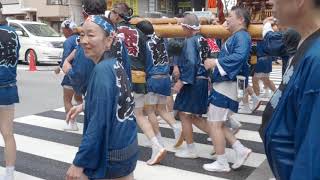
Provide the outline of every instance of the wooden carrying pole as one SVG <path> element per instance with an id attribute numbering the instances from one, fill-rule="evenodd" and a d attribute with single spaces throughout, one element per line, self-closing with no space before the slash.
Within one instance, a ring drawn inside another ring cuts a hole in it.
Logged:
<path id="1" fill-rule="evenodd" d="M 150 22 L 155 25 L 172 24 L 179 24 L 182 20 L 184 18 L 132 18 L 130 21 L 131 24 L 135 25 L 141 21 L 146 20 Z M 200 20 L 200 24 L 204 24 L 202 25 L 208 24 L 208 22 L 207 18 L 202 17 L 198 20 Z"/>
<path id="2" fill-rule="evenodd" d="M 155 32 L 158 36 L 168 38 L 181 37 L 185 37 L 186 35 L 181 25 L 174 25 L 171 24 L 167 25 L 154 25 Z M 230 36 L 230 33 L 221 25 L 201 25 L 201 31 L 200 29 L 201 34 L 205 36 L 206 37 L 213 37 L 218 38 L 225 39 Z M 248 31 L 250 34 L 252 39 L 262 39 L 262 25 L 258 25 L 257 24 L 253 25 L 250 25 Z"/>
<path id="3" fill-rule="evenodd" d="M 134 25 L 135 25 L 141 21 L 146 20 L 152 23 L 154 26 L 155 31 L 158 36 L 168 38 L 181 37 L 185 37 L 186 35 L 184 31 L 183 30 L 181 25 L 177 25 L 182 21 L 183 18 L 134 18 L 129 22 Z M 201 33 L 206 37 L 213 37 L 220 38 L 224 39 L 230 36 L 230 34 L 223 26 L 219 25 L 208 25 L 207 26 L 208 22 L 206 18 L 200 18 L 201 29 Z M 262 37 L 262 24 L 251 24 L 248 30 L 251 35 L 252 39 L 261 39 Z"/>

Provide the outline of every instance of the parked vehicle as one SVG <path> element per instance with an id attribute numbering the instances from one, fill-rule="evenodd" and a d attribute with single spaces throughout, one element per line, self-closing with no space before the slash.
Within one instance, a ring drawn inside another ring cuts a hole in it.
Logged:
<path id="1" fill-rule="evenodd" d="M 44 62 L 60 62 L 62 57 L 63 49 L 63 43 L 66 39 L 48 25 L 43 23 L 30 21 L 12 20 L 8 20 L 9 25 L 15 29 L 17 34 L 18 34 L 21 46 L 19 60 L 20 60 L 28 64 L 30 61 L 30 54 L 33 52 L 35 56 L 36 63 L 38 64 Z"/>

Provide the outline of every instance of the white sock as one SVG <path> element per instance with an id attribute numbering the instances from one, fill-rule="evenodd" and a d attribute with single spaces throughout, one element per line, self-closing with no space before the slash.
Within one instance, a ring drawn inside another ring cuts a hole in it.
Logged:
<path id="1" fill-rule="evenodd" d="M 249 107 L 249 103 L 243 103 L 243 106 L 248 107 Z"/>
<path id="2" fill-rule="evenodd" d="M 237 152 L 241 153 L 245 151 L 246 149 L 246 147 L 245 147 L 241 144 L 239 140 L 237 140 L 232 146 L 233 149 Z"/>
<path id="3" fill-rule="evenodd" d="M 164 146 L 164 142 L 163 144 L 161 133 L 159 132 L 160 133 L 156 134 L 156 138 L 157 138 L 159 143 L 163 146 Z"/>
<path id="4" fill-rule="evenodd" d="M 158 138 L 159 141 L 162 137 L 160 131 L 157 135 L 156 133 L 156 137 Z"/>
<path id="5" fill-rule="evenodd" d="M 160 148 L 164 148 L 163 147 L 160 143 L 157 137 L 156 136 L 152 138 L 151 139 L 152 146 L 154 149 L 154 147 L 158 148 L 162 149 Z"/>
<path id="6" fill-rule="evenodd" d="M 217 161 L 221 164 L 228 164 L 227 158 L 225 153 L 221 155 L 217 155 Z"/>
<path id="7" fill-rule="evenodd" d="M 187 144 L 187 148 L 190 150 L 194 150 L 195 148 L 195 144 L 193 143 L 189 144 Z"/>
<path id="8" fill-rule="evenodd" d="M 173 112 L 175 111 L 170 111 L 169 113 L 170 113 L 173 118 L 175 113 Z"/>
<path id="9" fill-rule="evenodd" d="M 13 176 L 13 175 L 15 168 L 14 166 L 7 166 L 6 169 L 6 176 Z"/>
<path id="10" fill-rule="evenodd" d="M 254 93 L 251 97 L 257 100 L 259 100 L 259 97 Z"/>
<path id="11" fill-rule="evenodd" d="M 180 129 L 179 123 L 177 122 L 175 123 L 172 125 L 171 124 L 171 128 L 175 130 Z"/>

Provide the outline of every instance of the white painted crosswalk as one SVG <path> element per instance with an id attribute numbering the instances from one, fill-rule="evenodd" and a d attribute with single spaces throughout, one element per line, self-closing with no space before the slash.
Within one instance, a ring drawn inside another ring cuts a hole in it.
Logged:
<path id="1" fill-rule="evenodd" d="M 272 73 L 271 71 L 269 78 L 270 76 L 270 81 L 271 79 L 277 88 L 278 88 L 281 83 L 282 77 L 282 70 L 281 66 L 273 66 Z M 252 77 L 250 77 L 249 80 L 249 84 L 252 85 Z"/>
<path id="2" fill-rule="evenodd" d="M 201 167 L 203 163 L 211 162 L 216 157 L 209 155 L 212 150 L 212 145 L 206 141 L 207 135 L 195 128 L 195 137 L 196 145 L 200 158 L 195 160 L 187 160 L 175 158 L 174 153 L 178 150 L 172 147 L 173 141 L 173 136 L 169 134 L 171 130 L 167 124 L 160 124 L 163 136 L 163 140 L 168 152 L 168 156 L 161 165 L 151 167 L 147 166 L 145 162 L 150 155 L 151 150 L 148 146 L 148 141 L 144 134 L 139 133 L 138 136 L 141 157 L 138 163 L 135 173 L 136 179 L 148 179 L 148 177 L 156 177 L 154 179 L 190 179 L 231 179 L 239 174 L 245 178 L 257 167 L 265 160 L 265 156 L 261 150 L 255 151 L 255 146 L 262 146 L 260 137 L 256 131 L 243 129 L 237 135 L 239 139 L 253 143 L 252 148 L 254 152 L 250 156 L 245 164 L 244 172 L 239 171 L 228 174 L 211 173 L 203 171 Z M 80 142 L 81 136 L 81 132 L 83 128 L 82 119 L 79 120 L 79 124 L 80 131 L 74 132 L 65 132 L 61 129 L 65 126 L 62 109 L 58 109 L 52 111 L 41 113 L 37 115 L 32 115 L 15 119 L 15 124 L 19 125 L 26 128 L 19 128 L 16 132 L 15 136 L 17 143 L 17 147 L 18 153 L 24 153 L 29 155 L 31 159 L 27 160 L 33 163 L 38 163 L 32 161 L 32 157 L 39 157 L 47 159 L 49 161 L 54 161 L 58 164 L 64 164 L 60 167 L 65 167 L 71 163 L 78 148 L 77 147 Z M 15 178 L 23 180 L 28 178 L 31 179 L 57 179 L 44 175 L 32 178 L 33 172 L 23 171 Z M 235 159 L 235 154 L 233 150 L 229 148 L 227 150 L 227 158 L 230 163 L 233 163 Z M 37 129 L 43 129 L 50 137 L 37 137 Z M 74 136 L 77 142 L 70 142 L 69 138 L 63 139 L 57 138 L 57 133 L 66 137 Z M 258 125 L 259 119 L 252 118 L 252 121 L 256 121 L 254 125 Z M 172 161 L 180 161 L 182 164 L 173 164 Z M 247 124 L 249 120 L 244 118 L 242 122 Z M 16 165 L 19 172 L 19 158 Z M 4 143 L 0 139 L 0 146 L 3 147 Z M 58 176 L 63 179 L 63 173 Z M 245 115 L 236 115 L 240 117 Z M 187 167 L 194 163 L 191 167 Z M 23 132 L 24 130 L 29 132 Z"/>
<path id="3" fill-rule="evenodd" d="M 173 155 L 178 150 L 172 147 L 174 141 L 172 129 L 166 124 L 161 123 L 160 126 L 164 144 L 168 151 L 167 157 L 158 165 L 150 167 L 145 163 L 151 155 L 151 149 L 148 145 L 147 137 L 139 131 L 138 136 L 140 151 L 140 156 L 135 173 L 135 179 L 140 180 L 161 180 L 165 179 L 186 180 L 213 180 L 236 179 L 245 179 L 258 167 L 264 162 L 266 158 L 261 138 L 257 132 L 261 124 L 261 114 L 265 107 L 265 103 L 254 114 L 235 114 L 234 118 L 238 120 L 242 123 L 241 131 L 235 136 L 246 146 L 252 149 L 253 153 L 249 157 L 243 167 L 236 171 L 232 171 L 228 173 L 216 173 L 208 172 L 202 169 L 203 164 L 212 162 L 217 157 L 210 155 L 212 148 L 211 142 L 206 141 L 208 136 L 199 129 L 194 128 L 194 138 L 197 151 L 200 157 L 192 160 L 186 159 L 179 159 Z M 39 180 L 43 179 L 56 180 L 63 179 L 68 167 L 72 161 L 81 141 L 84 114 L 80 114 L 78 121 L 79 131 L 75 132 L 65 132 L 62 130 L 65 125 L 65 117 L 64 108 L 59 108 L 54 110 L 15 119 L 15 136 L 17 143 L 18 155 L 16 169 L 16 180 Z M 235 160 L 235 153 L 229 146 L 226 151 L 228 162 L 232 164 Z M 281 82 L 281 71 L 276 71 L 271 78 L 280 77 L 277 81 Z M 3 153 L 4 142 L 0 138 L 0 153 Z M 0 174 L 5 170 L 0 167 Z"/>

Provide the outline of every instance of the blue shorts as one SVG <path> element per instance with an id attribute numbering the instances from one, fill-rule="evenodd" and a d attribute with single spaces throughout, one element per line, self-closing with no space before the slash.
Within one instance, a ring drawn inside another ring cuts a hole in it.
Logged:
<path id="1" fill-rule="evenodd" d="M 218 107 L 228 109 L 236 113 L 238 112 L 239 103 L 238 102 L 233 100 L 226 96 L 214 90 L 213 90 L 209 98 L 209 103 Z"/>
<path id="2" fill-rule="evenodd" d="M 61 83 L 61 86 L 68 86 L 72 87 L 72 84 L 69 77 L 65 75 Z"/>
<path id="3" fill-rule="evenodd" d="M 178 94 L 175 100 L 174 106 L 174 110 L 177 110 L 183 112 L 199 115 L 206 114 L 207 112 L 208 92 L 208 80 L 204 79 L 197 79 L 193 85 L 190 84 L 184 85 Z"/>
<path id="4" fill-rule="evenodd" d="M 257 63 L 255 67 L 255 73 L 268 73 L 272 72 L 272 61 L 273 57 L 260 57 L 259 59 L 258 57 Z"/>
<path id="5" fill-rule="evenodd" d="M 0 87 L 0 105 L 11 105 L 15 103 L 19 103 L 18 89 L 16 85 L 12 86 L 2 87 Z"/>

